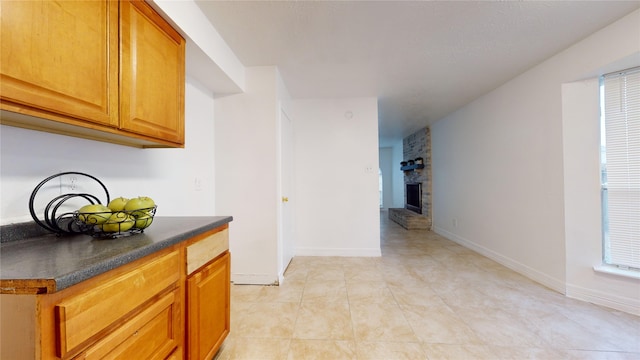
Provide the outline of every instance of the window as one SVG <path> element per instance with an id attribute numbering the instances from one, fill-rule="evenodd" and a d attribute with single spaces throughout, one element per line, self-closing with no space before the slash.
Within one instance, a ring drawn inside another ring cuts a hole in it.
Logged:
<path id="1" fill-rule="evenodd" d="M 601 168 L 603 223 L 603 263 L 626 269 L 640 270 L 640 67 L 605 75 L 601 79 Z"/>

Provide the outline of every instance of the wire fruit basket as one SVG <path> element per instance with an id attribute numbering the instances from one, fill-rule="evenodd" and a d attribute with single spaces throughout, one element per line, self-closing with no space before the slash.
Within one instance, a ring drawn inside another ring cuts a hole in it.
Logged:
<path id="1" fill-rule="evenodd" d="M 77 211 L 73 213 L 73 218 L 81 232 L 98 238 L 118 238 L 141 233 L 152 224 L 156 212 L 157 206 L 129 211 L 124 210 L 111 212 L 83 212 Z"/>
<path id="2" fill-rule="evenodd" d="M 48 177 L 38 184 L 32 192 L 29 202 L 30 213 L 35 222 L 42 227 L 58 235 L 86 234 L 98 238 L 118 238 L 141 233 L 152 224 L 157 208 L 155 204 L 151 207 L 129 210 L 113 211 L 101 204 L 109 204 L 110 200 L 109 192 L 104 184 L 94 176 L 79 172 L 62 172 Z M 75 192 L 61 193 L 63 188 L 63 179 L 72 178 L 86 185 L 84 190 L 74 188 Z M 89 211 L 81 211 L 90 205 L 95 207 Z"/>

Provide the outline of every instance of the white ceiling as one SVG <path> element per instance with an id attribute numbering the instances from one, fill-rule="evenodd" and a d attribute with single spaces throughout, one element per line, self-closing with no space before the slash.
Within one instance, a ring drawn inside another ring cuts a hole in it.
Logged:
<path id="1" fill-rule="evenodd" d="M 292 98 L 345 97 L 373 96 L 379 98 L 379 118 L 380 146 L 385 146 L 435 121 L 598 30 L 640 7 L 640 1 L 340 1 L 196 1 L 213 25 L 245 66 L 277 65 Z"/>

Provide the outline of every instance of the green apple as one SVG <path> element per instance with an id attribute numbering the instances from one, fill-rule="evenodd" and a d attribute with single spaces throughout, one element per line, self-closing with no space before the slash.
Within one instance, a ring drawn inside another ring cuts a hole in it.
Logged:
<path id="1" fill-rule="evenodd" d="M 98 225 L 102 224 L 107 221 L 112 214 L 112 211 L 107 207 L 101 204 L 91 204 L 81 207 L 78 211 L 78 218 L 82 221 L 87 224 L 94 225 Z"/>
<path id="2" fill-rule="evenodd" d="M 130 214 L 137 218 L 145 215 L 149 215 L 151 210 L 155 205 L 154 200 L 149 197 L 143 196 L 138 197 L 130 199 L 125 205 L 124 210 L 130 212 Z"/>
<path id="3" fill-rule="evenodd" d="M 130 230 L 135 224 L 135 219 L 131 216 L 123 212 L 115 212 L 109 217 L 107 221 L 102 224 L 102 230 L 105 232 L 122 232 Z"/>
<path id="4" fill-rule="evenodd" d="M 108 207 L 113 211 L 123 211 L 126 203 L 127 203 L 129 199 L 123 197 L 119 197 L 110 201 L 108 205 L 106 206 Z"/>
<path id="5" fill-rule="evenodd" d="M 143 215 L 138 217 L 135 221 L 135 223 L 134 227 L 140 229 L 144 229 L 150 226 L 153 220 L 153 216 L 146 214 L 148 215 Z"/>

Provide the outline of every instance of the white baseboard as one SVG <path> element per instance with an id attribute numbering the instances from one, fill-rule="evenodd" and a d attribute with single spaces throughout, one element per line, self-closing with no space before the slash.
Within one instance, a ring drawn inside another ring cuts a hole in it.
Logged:
<path id="1" fill-rule="evenodd" d="M 614 309 L 635 315 L 640 316 L 640 300 L 626 297 L 620 297 L 614 294 L 602 292 L 573 285 L 567 284 L 567 297 L 573 298 L 579 300 L 584 301 Z"/>
<path id="2" fill-rule="evenodd" d="M 284 277 L 284 273 L 280 273 L 279 275 L 278 273 L 278 283 L 276 284 L 281 285 L 283 283 L 285 278 Z"/>
<path id="3" fill-rule="evenodd" d="M 251 285 L 278 285 L 278 277 L 273 275 L 263 274 L 245 274 L 231 273 L 231 280 L 234 284 Z"/>
<path id="4" fill-rule="evenodd" d="M 325 256 L 348 257 L 381 257 L 381 248 L 295 248 L 295 256 Z"/>
<path id="5" fill-rule="evenodd" d="M 491 259 L 527 277 L 543 285 L 563 294 L 566 293 L 565 283 L 560 280 L 543 273 L 517 261 L 475 243 L 467 239 L 461 237 L 442 228 L 435 226 L 433 231 L 440 235 Z"/>
<path id="6" fill-rule="evenodd" d="M 379 248 L 368 249 L 338 248 L 334 249 L 318 248 L 295 248 L 295 256 L 326 256 L 349 257 L 381 257 L 381 249 Z M 271 274 L 254 274 L 232 273 L 231 276 L 231 280 L 234 284 L 255 285 L 276 285 L 284 281 L 283 270 L 282 273 L 270 275 Z"/>
<path id="7" fill-rule="evenodd" d="M 636 315 L 640 315 L 640 300 L 634 298 L 622 297 L 616 295 L 565 283 L 540 272 L 514 260 L 477 244 L 439 227 L 434 227 L 434 232 L 459 244 L 477 252 L 533 280 L 554 290 L 564 294 L 568 297 Z"/>

